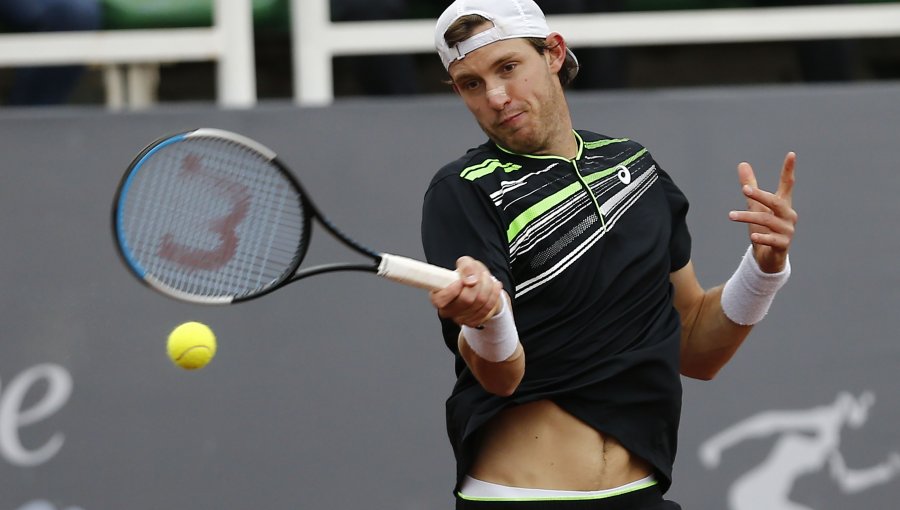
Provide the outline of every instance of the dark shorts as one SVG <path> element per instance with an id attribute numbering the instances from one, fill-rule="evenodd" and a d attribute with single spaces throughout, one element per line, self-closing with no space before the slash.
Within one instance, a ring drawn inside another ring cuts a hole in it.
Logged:
<path id="1" fill-rule="evenodd" d="M 456 496 L 456 510 L 681 510 L 680 506 L 676 503 L 664 500 L 661 492 L 657 486 L 654 486 L 621 495 L 598 499 L 586 500 L 521 501 L 472 501 Z"/>

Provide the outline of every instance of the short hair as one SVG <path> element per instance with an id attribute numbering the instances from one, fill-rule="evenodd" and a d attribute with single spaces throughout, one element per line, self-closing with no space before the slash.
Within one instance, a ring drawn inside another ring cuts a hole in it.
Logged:
<path id="1" fill-rule="evenodd" d="M 448 28 L 444 34 L 444 40 L 450 48 L 468 39 L 475 34 L 475 30 L 486 23 L 492 23 L 488 19 L 476 14 L 469 14 L 456 19 Z M 567 86 L 571 81 L 573 74 L 570 68 L 577 65 L 566 59 L 563 66 L 558 73 L 559 78 L 562 86 Z M 530 43 L 539 54 L 543 55 L 545 51 L 549 48 L 546 39 L 535 37 L 525 37 L 524 39 Z"/>

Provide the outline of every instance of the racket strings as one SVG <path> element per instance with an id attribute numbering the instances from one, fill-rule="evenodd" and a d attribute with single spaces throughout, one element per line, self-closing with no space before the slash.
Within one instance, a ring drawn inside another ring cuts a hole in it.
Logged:
<path id="1" fill-rule="evenodd" d="M 212 138 L 191 138 L 157 146 L 135 166 L 120 204 L 120 221 L 125 243 L 134 262 L 155 279 L 174 290 L 198 296 L 218 297 L 225 296 L 239 297 L 258 292 L 289 277 L 298 263 L 299 249 L 304 239 L 306 222 L 299 192 L 276 164 L 254 151 L 232 141 Z"/>

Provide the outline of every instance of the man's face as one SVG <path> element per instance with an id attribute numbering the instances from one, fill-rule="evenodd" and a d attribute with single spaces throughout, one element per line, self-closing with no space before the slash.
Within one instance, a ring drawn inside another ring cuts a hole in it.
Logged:
<path id="1" fill-rule="evenodd" d="M 544 154 L 552 152 L 552 145 L 562 128 L 567 131 L 566 136 L 571 137 L 568 127 L 562 119 L 568 119 L 568 112 L 560 85 L 556 75 L 558 64 L 554 64 L 549 50 L 541 55 L 526 39 L 510 39 L 489 44 L 470 53 L 464 58 L 451 64 L 449 71 L 455 89 L 460 95 L 482 129 L 495 143 L 514 152 L 526 154 Z"/>

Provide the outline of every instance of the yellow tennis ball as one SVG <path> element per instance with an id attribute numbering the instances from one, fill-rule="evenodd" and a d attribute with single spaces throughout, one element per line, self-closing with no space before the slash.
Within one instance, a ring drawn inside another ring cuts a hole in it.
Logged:
<path id="1" fill-rule="evenodd" d="M 217 348 L 216 337 L 210 328 L 204 324 L 197 322 L 187 322 L 178 326 L 170 333 L 167 343 L 167 353 L 172 362 L 182 368 L 190 370 L 204 368 L 214 356 Z"/>

